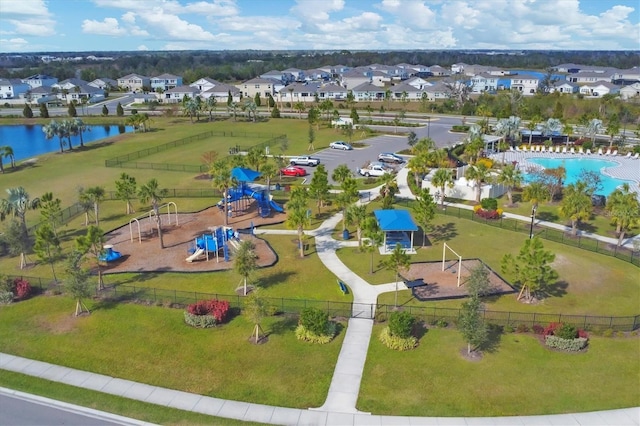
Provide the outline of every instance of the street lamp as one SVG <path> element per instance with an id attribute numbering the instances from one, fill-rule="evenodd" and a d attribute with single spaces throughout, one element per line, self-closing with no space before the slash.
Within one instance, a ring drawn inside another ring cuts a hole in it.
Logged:
<path id="1" fill-rule="evenodd" d="M 428 116 L 427 119 L 428 123 L 427 124 L 427 130 L 428 134 L 427 136 L 429 139 L 430 135 L 430 116 Z"/>
<path id="2" fill-rule="evenodd" d="M 533 237 L 533 231 L 535 216 L 537 208 L 537 204 L 534 204 L 532 207 L 531 217 L 530 232 L 529 238 L 532 239 Z"/>

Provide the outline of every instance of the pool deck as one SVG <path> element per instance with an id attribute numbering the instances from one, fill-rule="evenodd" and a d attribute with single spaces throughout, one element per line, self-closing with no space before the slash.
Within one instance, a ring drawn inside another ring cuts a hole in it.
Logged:
<path id="1" fill-rule="evenodd" d="M 504 162 L 518 162 L 520 169 L 525 170 L 529 167 L 540 167 L 527 159 L 533 158 L 587 159 L 602 160 L 615 162 L 619 165 L 602 169 L 602 173 L 613 178 L 629 181 L 631 191 L 640 194 L 640 159 L 617 155 L 618 156 L 591 154 L 583 154 L 536 152 L 508 151 L 504 154 Z M 496 161 L 502 161 L 503 157 L 503 153 L 496 153 L 489 156 Z"/>

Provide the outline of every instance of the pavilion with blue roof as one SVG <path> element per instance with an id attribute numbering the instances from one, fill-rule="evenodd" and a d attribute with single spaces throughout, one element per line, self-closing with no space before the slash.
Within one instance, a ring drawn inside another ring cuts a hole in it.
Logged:
<path id="1" fill-rule="evenodd" d="M 387 209 L 383 210 L 375 210 L 374 213 L 379 227 L 384 233 L 384 243 L 381 249 L 381 254 L 387 254 L 393 251 L 398 243 L 400 244 L 406 252 L 415 253 L 413 246 L 414 232 L 418 230 L 418 226 L 415 223 L 410 213 L 406 210 L 398 210 Z"/>

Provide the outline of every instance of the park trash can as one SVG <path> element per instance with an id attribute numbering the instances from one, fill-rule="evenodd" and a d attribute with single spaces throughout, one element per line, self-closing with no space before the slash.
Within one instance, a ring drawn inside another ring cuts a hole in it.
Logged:
<path id="1" fill-rule="evenodd" d="M 349 232 L 346 228 L 345 230 L 343 230 L 342 234 L 343 240 L 348 240 L 350 235 L 349 236 Z"/>

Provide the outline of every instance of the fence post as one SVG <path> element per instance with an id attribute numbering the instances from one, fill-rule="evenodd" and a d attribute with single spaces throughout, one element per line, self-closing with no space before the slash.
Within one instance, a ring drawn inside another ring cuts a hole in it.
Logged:
<path id="1" fill-rule="evenodd" d="M 174 303 L 177 304 L 177 290 L 174 289 Z"/>
<path id="2" fill-rule="evenodd" d="M 156 288 L 154 286 L 153 292 L 154 290 L 154 302 L 157 302 Z"/>

